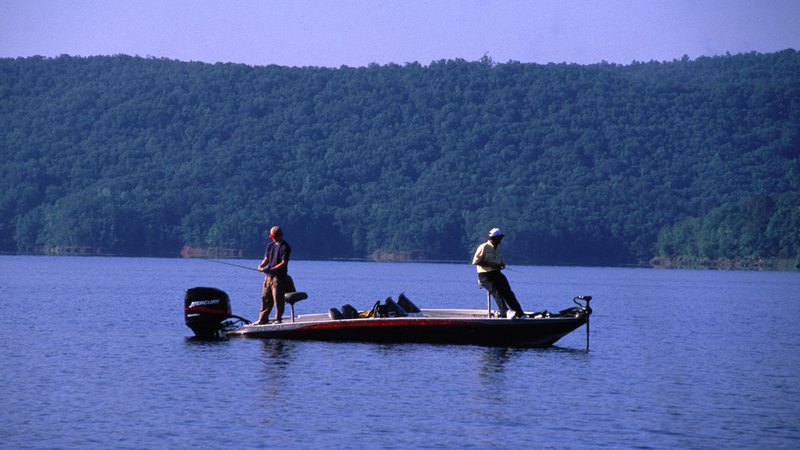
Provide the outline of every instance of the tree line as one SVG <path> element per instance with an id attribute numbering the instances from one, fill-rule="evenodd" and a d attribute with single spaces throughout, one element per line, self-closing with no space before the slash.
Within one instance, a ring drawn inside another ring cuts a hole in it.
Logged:
<path id="1" fill-rule="evenodd" d="M 209 64 L 127 56 L 0 59 L 0 252 L 34 252 L 73 247 L 124 255 L 177 255 L 183 247 L 238 249 L 247 256 L 262 252 L 268 226 L 281 223 L 299 258 L 379 258 L 465 260 L 491 227 L 500 226 L 506 233 L 505 257 L 517 263 L 556 264 L 638 264 L 657 256 L 704 255 L 715 257 L 799 258 L 797 195 L 800 185 L 800 53 L 787 50 L 672 61 L 589 65 L 450 60 L 432 62 L 332 68 Z M 748 222 L 747 201 L 773 206 L 787 220 L 761 220 L 737 228 L 770 243 L 738 237 L 724 244 L 720 233 L 686 231 L 709 230 L 726 221 Z"/>

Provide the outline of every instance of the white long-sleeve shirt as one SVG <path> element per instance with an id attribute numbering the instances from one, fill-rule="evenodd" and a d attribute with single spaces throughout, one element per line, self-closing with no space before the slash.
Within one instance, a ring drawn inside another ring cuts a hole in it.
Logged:
<path id="1" fill-rule="evenodd" d="M 488 241 L 478 246 L 472 260 L 472 264 L 477 266 L 477 273 L 484 273 L 498 270 L 499 269 L 485 267 L 479 264 L 482 262 L 496 264 L 503 264 L 502 256 L 498 248 L 493 246 L 490 241 Z"/>

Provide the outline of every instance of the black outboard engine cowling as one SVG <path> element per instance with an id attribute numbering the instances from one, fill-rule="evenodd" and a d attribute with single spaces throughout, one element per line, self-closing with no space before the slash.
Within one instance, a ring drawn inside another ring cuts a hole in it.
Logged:
<path id="1" fill-rule="evenodd" d="M 217 288 L 205 287 L 195 287 L 187 290 L 185 297 L 185 322 L 187 326 L 191 328 L 197 337 L 207 339 L 222 337 L 222 322 L 232 316 L 230 299 L 227 293 Z"/>

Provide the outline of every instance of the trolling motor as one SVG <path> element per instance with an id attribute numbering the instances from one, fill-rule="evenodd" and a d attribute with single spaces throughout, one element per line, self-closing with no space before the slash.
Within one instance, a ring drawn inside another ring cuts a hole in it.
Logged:
<path id="1" fill-rule="evenodd" d="M 591 314 L 592 314 L 592 310 L 589 305 L 592 298 L 592 296 L 581 295 L 574 297 L 573 302 L 582 310 L 586 317 L 586 351 L 589 352 L 589 343 L 590 323 L 589 319 Z"/>
<path id="2" fill-rule="evenodd" d="M 220 289 L 208 287 L 194 287 L 186 291 L 184 303 L 185 309 L 185 323 L 194 332 L 196 337 L 203 339 L 213 339 L 223 337 L 225 329 L 235 322 L 224 322 L 228 319 L 236 319 L 245 323 L 251 323 L 248 320 L 232 314 L 230 300 L 228 294 Z"/>

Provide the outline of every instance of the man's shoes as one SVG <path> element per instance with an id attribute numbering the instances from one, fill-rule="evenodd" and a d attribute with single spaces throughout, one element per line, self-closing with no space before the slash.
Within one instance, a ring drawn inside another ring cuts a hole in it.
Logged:
<path id="1" fill-rule="evenodd" d="M 281 318 L 277 318 L 272 321 L 272 324 L 278 324 L 282 323 L 282 319 Z"/>

